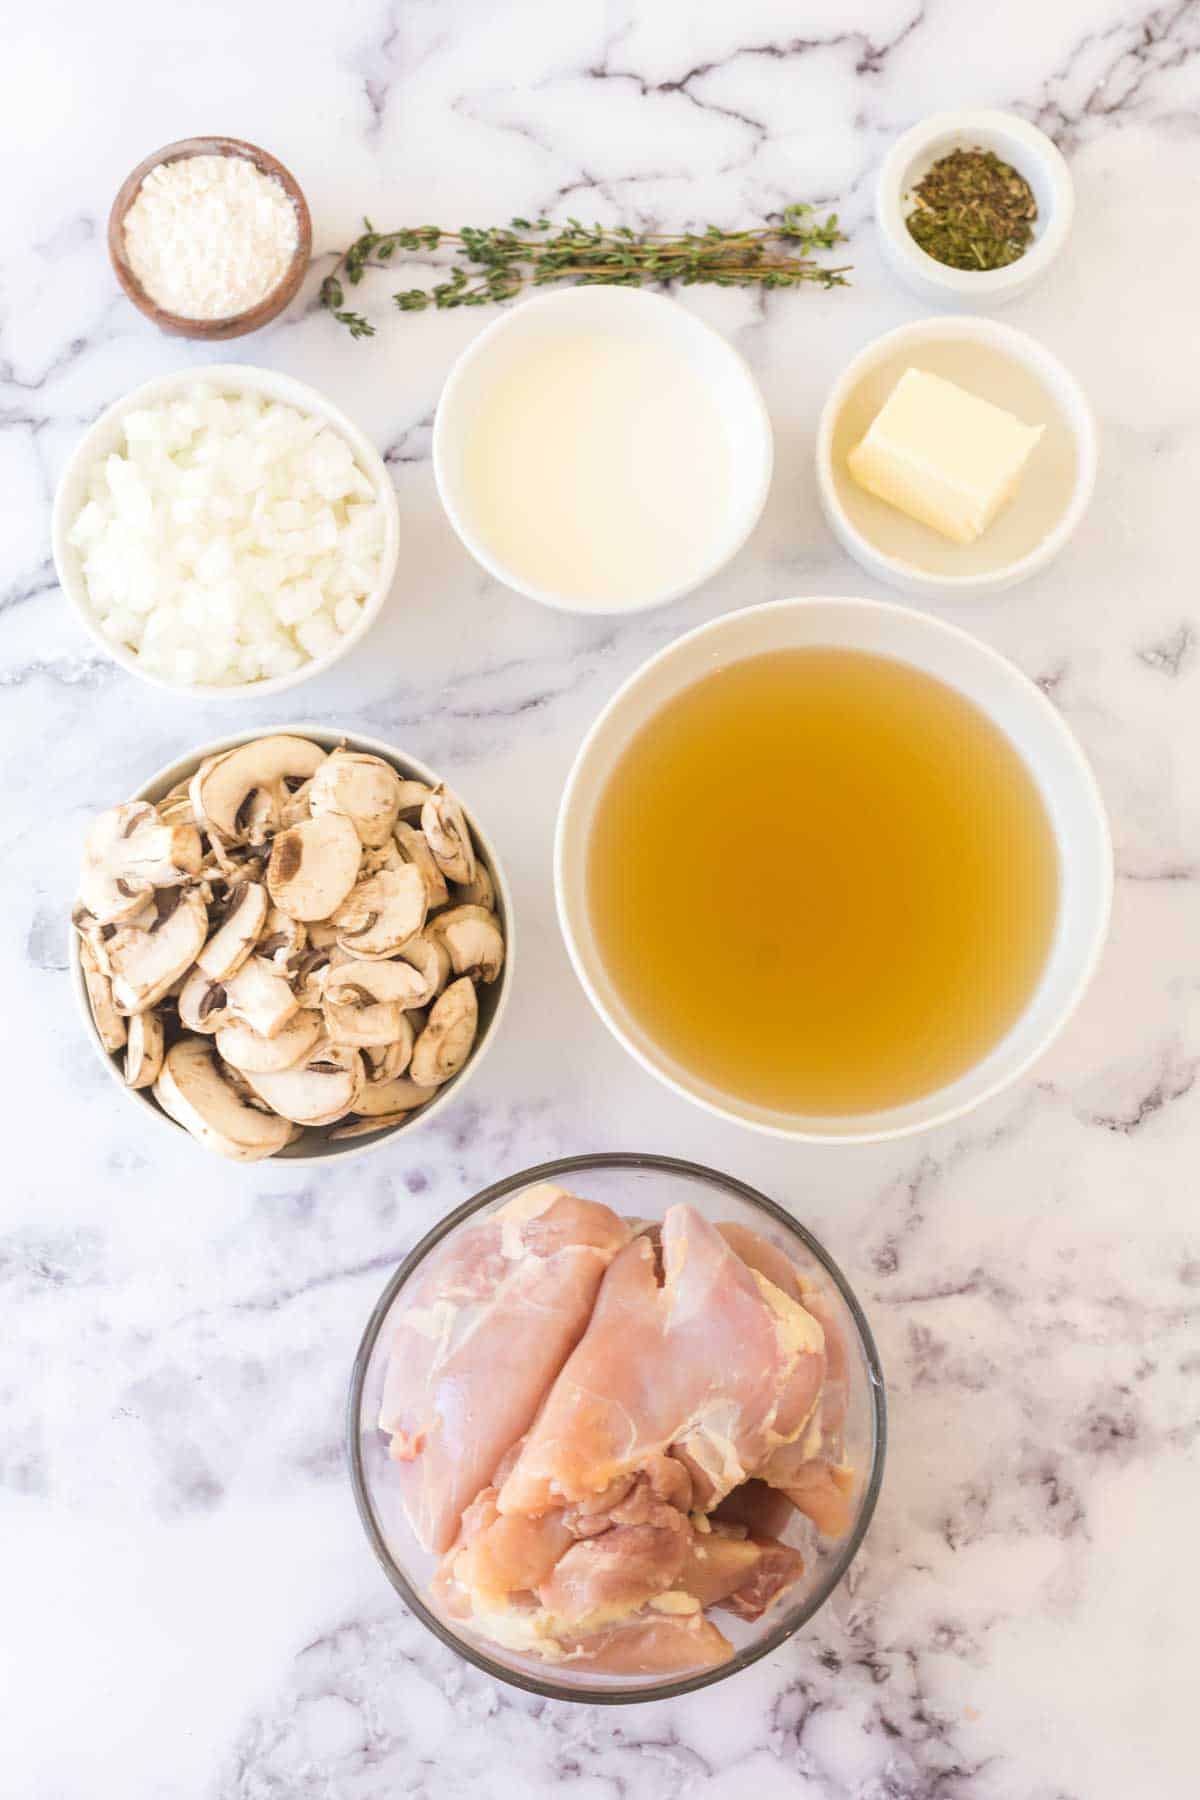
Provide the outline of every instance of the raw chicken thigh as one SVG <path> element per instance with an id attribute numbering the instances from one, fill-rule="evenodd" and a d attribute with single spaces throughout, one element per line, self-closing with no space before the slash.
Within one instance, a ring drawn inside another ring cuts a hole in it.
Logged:
<path id="1" fill-rule="evenodd" d="M 649 1236 L 638 1237 L 617 1257 L 603 1282 L 587 1333 L 559 1376 L 499 1498 L 501 1512 L 541 1512 L 551 1504 L 586 1499 L 671 1446 L 691 1472 L 706 1510 L 757 1469 L 776 1446 L 794 1441 L 812 1416 L 825 1374 L 824 1333 L 797 1301 L 741 1260 L 718 1230 L 692 1208 L 678 1205 L 667 1213 L 662 1229 L 662 1282 L 658 1280 L 656 1247 Z"/>
<path id="2" fill-rule="evenodd" d="M 705 1614 L 712 1607 L 755 1620 L 801 1577 L 803 1558 L 777 1536 L 797 1507 L 832 1536 L 847 1528 L 853 1476 L 837 1458 L 846 1391 L 846 1354 L 829 1307 L 776 1245 L 739 1225 L 714 1226 L 688 1205 L 669 1208 L 660 1230 L 554 1188 L 540 1187 L 451 1237 L 424 1270 L 399 1310 L 380 1423 L 390 1435 L 409 1519 L 423 1546 L 443 1555 L 433 1586 L 435 1604 L 449 1620 L 510 1651 L 596 1673 L 668 1677 L 715 1666 L 732 1655 L 732 1644 Z"/>
<path id="3" fill-rule="evenodd" d="M 547 1185 L 525 1191 L 495 1213 L 450 1236 L 415 1278 L 399 1317 L 380 1412 L 380 1427 L 390 1435 L 409 1523 L 423 1548 L 441 1553 L 453 1542 L 464 1510 L 491 1478 L 504 1453 L 529 1427 L 564 1360 L 584 1333 L 604 1270 L 629 1236 L 629 1226 L 609 1209 Z"/>

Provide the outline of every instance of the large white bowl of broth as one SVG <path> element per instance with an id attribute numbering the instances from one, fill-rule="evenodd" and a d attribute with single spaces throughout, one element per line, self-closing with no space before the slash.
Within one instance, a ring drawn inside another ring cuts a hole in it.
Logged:
<path id="1" fill-rule="evenodd" d="M 595 1010 L 624 1047 L 665 1084 L 721 1116 L 798 1141 L 851 1142 L 900 1137 L 956 1118 L 1016 1080 L 1057 1036 L 1083 995 L 1106 937 L 1112 886 L 1111 838 L 1096 781 L 1071 731 L 1035 684 L 994 650 L 959 629 L 898 605 L 851 599 L 789 599 L 727 615 L 679 639 L 641 668 L 610 701 L 583 742 L 561 800 L 555 848 L 556 901 L 568 952 Z"/>

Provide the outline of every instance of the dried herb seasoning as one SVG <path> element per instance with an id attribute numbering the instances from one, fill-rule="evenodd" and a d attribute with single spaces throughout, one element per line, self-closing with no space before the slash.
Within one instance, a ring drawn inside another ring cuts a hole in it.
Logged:
<path id="1" fill-rule="evenodd" d="M 814 284 L 826 289 L 847 284 L 848 267 L 819 264 L 812 255 L 845 241 L 834 213 L 821 220 L 807 204 L 793 203 L 760 228 L 728 232 L 711 225 L 697 233 L 664 234 L 636 232 L 626 227 L 587 226 L 572 218 L 559 227 L 546 218 L 514 218 L 507 227 L 449 230 L 427 225 L 379 233 L 366 219 L 364 232 L 339 257 L 320 287 L 320 304 L 356 338 L 374 335 L 374 326 L 362 314 L 346 309 L 345 286 L 357 287 L 367 269 L 384 268 L 397 253 L 422 256 L 443 249 L 459 259 L 446 280 L 428 288 L 402 289 L 391 296 L 402 312 L 484 305 L 508 300 L 526 287 L 560 282 L 633 286 L 670 283 L 777 288 Z"/>
<path id="2" fill-rule="evenodd" d="M 911 194 L 915 206 L 907 220 L 908 231 L 920 248 L 937 261 L 952 268 L 976 271 L 999 269 L 1020 260 L 1032 242 L 1038 207 L 1031 187 L 1018 171 L 991 151 L 978 148 L 957 149 L 935 162 Z"/>

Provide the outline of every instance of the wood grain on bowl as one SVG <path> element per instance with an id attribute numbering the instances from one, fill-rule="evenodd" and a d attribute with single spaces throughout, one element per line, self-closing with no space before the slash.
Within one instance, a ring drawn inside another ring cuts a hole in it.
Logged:
<path id="1" fill-rule="evenodd" d="M 165 333 L 203 341 L 220 341 L 247 335 L 275 319 L 290 303 L 299 290 L 311 258 L 312 240 L 311 216 L 303 193 L 293 174 L 270 153 L 249 142 L 221 135 L 182 139 L 161 148 L 140 162 L 123 182 L 113 202 L 108 221 L 108 247 L 113 269 L 125 294 L 141 312 Z M 294 257 L 283 279 L 253 308 L 222 319 L 194 319 L 182 317 L 163 308 L 146 292 L 131 268 L 125 244 L 125 219 L 147 175 L 159 165 L 201 155 L 240 156 L 280 183 L 296 209 L 298 236 Z"/>

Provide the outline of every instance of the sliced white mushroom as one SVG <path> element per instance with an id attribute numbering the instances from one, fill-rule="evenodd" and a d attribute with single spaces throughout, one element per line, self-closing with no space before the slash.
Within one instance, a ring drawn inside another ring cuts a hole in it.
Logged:
<path id="1" fill-rule="evenodd" d="M 427 925 L 425 929 L 407 941 L 397 952 L 397 958 L 411 965 L 422 976 L 423 988 L 419 996 L 413 1000 L 410 1007 L 426 1007 L 443 989 L 450 977 L 452 970 L 449 950 Z"/>
<path id="2" fill-rule="evenodd" d="M 189 825 L 194 826 L 198 823 L 191 805 L 188 779 L 177 783 L 160 799 L 154 803 L 161 822 L 172 825 Z"/>
<path id="3" fill-rule="evenodd" d="M 458 801 L 442 784 L 430 793 L 421 810 L 421 829 L 438 864 L 446 878 L 459 883 L 470 883 L 475 876 L 476 860 L 469 829 Z"/>
<path id="4" fill-rule="evenodd" d="M 361 1117 L 382 1118 L 392 1114 L 407 1113 L 415 1110 L 437 1095 L 437 1086 L 423 1087 L 405 1074 L 388 1082 L 368 1085 L 360 1096 L 354 1110 Z"/>
<path id="5" fill-rule="evenodd" d="M 264 928 L 269 908 L 269 899 L 266 888 L 259 883 L 249 882 L 240 889 L 225 920 L 203 947 L 197 959 L 197 966 L 214 981 L 223 982 L 239 968 L 255 947 Z"/>
<path id="6" fill-rule="evenodd" d="M 471 1051 L 477 1030 L 478 1014 L 475 990 L 470 978 L 462 977 L 450 984 L 434 1003 L 427 1024 L 416 1041 L 410 1061 L 410 1075 L 414 1083 L 426 1087 L 435 1087 L 447 1081 L 461 1069 Z"/>
<path id="7" fill-rule="evenodd" d="M 402 1110 L 376 1118 L 355 1118 L 352 1122 L 334 1126 L 328 1133 L 330 1140 L 338 1140 L 351 1139 L 380 1132 L 402 1123 L 407 1115 Z"/>
<path id="8" fill-rule="evenodd" d="M 410 1058 L 415 1032 L 411 1014 L 406 1016 L 410 1027 L 406 1035 L 384 1046 L 364 1046 L 362 1050 L 366 1080 L 369 1085 L 393 1080 L 404 1072 Z"/>
<path id="9" fill-rule="evenodd" d="M 285 791 L 279 802 L 279 828 L 285 829 L 306 819 L 311 816 L 310 803 L 312 784 L 312 779 L 303 782 L 293 789 L 290 780 L 285 782 Z"/>
<path id="10" fill-rule="evenodd" d="M 248 1025 L 263 1037 L 271 1038 L 278 1034 L 299 1009 L 299 1003 L 290 983 L 265 959 L 253 954 L 235 973 L 222 984 L 231 1018 Z"/>
<path id="11" fill-rule="evenodd" d="M 246 1078 L 252 1088 L 280 1117 L 301 1125 L 318 1126 L 332 1123 L 354 1109 L 357 1101 L 366 1086 L 362 1057 L 357 1050 L 320 1040 L 305 1061 L 288 1070 L 272 1074 L 246 1073 Z"/>
<path id="12" fill-rule="evenodd" d="M 400 777 L 387 760 L 343 748 L 329 756 L 309 739 L 279 732 L 204 760 L 189 781 L 175 784 L 155 807 L 141 801 L 109 810 L 88 833 L 81 900 L 72 915 L 97 1032 L 110 1054 L 127 1046 L 123 1069 L 129 1086 L 153 1091 L 166 1112 L 212 1149 L 244 1160 L 275 1154 L 308 1128 L 348 1121 L 332 1137 L 379 1133 L 426 1103 L 469 1057 L 479 1021 L 472 980 L 495 980 L 505 956 L 491 876 L 478 861 L 460 803 L 444 788 Z"/>
<path id="13" fill-rule="evenodd" d="M 369 849 L 387 845 L 398 817 L 400 802 L 400 780 L 391 766 L 376 756 L 338 749 L 329 756 L 313 779 L 309 801 L 312 817 L 330 814 L 345 816 L 353 823 L 362 844 Z"/>
<path id="14" fill-rule="evenodd" d="M 127 1085 L 136 1089 L 152 1086 L 157 1079 L 163 1066 L 165 1045 L 163 1023 L 158 1014 L 153 1011 L 133 1015 L 130 1021 L 124 1067 L 124 1077 Z"/>
<path id="15" fill-rule="evenodd" d="M 265 1037 L 244 1022 L 225 1024 L 216 1033 L 216 1047 L 224 1061 L 244 1074 L 273 1073 L 291 1068 L 307 1058 L 323 1035 L 322 1019 L 318 1013 L 300 1010 L 272 1037 Z"/>
<path id="16" fill-rule="evenodd" d="M 154 889 L 177 886 L 199 871 L 204 851 L 195 826 L 163 824 L 153 806 L 141 801 L 106 810 L 94 823 L 86 838 L 80 885 L 80 902 L 99 924 L 126 919 L 138 912 Z"/>
<path id="17" fill-rule="evenodd" d="M 193 1037 L 182 1039 L 168 1051 L 153 1091 L 163 1110 L 207 1148 L 237 1161 L 255 1161 L 275 1154 L 293 1139 L 292 1125 L 286 1120 L 247 1104 L 222 1075 L 207 1041 Z"/>
<path id="18" fill-rule="evenodd" d="M 165 890 L 157 897 L 162 910 L 156 923 L 147 930 L 129 934 L 130 941 L 108 951 L 112 972 L 113 999 L 119 1011 L 128 1015 L 144 1011 L 155 1005 L 191 966 L 203 945 L 207 934 L 207 909 L 200 893 L 193 889 L 180 894 L 173 890 Z"/>
<path id="19" fill-rule="evenodd" d="M 214 882 L 239 880 L 241 875 L 241 860 L 233 855 L 230 848 L 225 846 L 215 833 L 205 837 L 208 849 L 201 871 L 205 879 Z"/>
<path id="20" fill-rule="evenodd" d="M 496 980 L 503 965 L 505 949 L 504 938 L 495 914 L 482 906 L 463 905 L 440 912 L 429 924 L 429 935 L 446 946 L 455 973 L 489 984 Z"/>
<path id="21" fill-rule="evenodd" d="M 337 929 L 339 946 L 355 957 L 390 958 L 424 926 L 427 907 L 426 887 L 420 872 L 414 865 L 406 864 L 396 870 L 385 870 L 359 883 L 333 914 L 332 922 Z"/>
<path id="22" fill-rule="evenodd" d="M 379 1003 L 393 1003 L 405 1012 L 420 1004 L 419 995 L 425 981 L 418 969 L 400 960 L 357 959 L 339 951 L 337 960 L 331 964 L 324 988 L 325 1005 L 359 1007 Z"/>
<path id="23" fill-rule="evenodd" d="M 457 903 L 478 905 L 492 911 L 496 911 L 496 896 L 493 878 L 487 866 L 477 858 L 474 878 L 468 883 L 456 885 L 455 899 Z"/>
<path id="24" fill-rule="evenodd" d="M 281 823 L 283 811 L 294 789 L 314 775 L 326 758 L 326 753 L 308 740 L 283 733 L 252 741 L 202 763 L 192 778 L 188 792 L 196 817 L 208 830 L 219 834 L 227 843 L 262 842 L 267 834 Z"/>
<path id="25" fill-rule="evenodd" d="M 430 912 L 447 904 L 449 893 L 445 878 L 422 831 L 402 820 L 397 822 L 394 829 L 393 840 L 403 860 L 418 867 L 425 881 Z"/>
<path id="26" fill-rule="evenodd" d="M 297 968 L 308 946 L 309 932 L 304 923 L 293 919 L 276 907 L 270 906 L 256 948 L 256 953 L 270 962 L 279 972 L 290 976 Z"/>
<path id="27" fill-rule="evenodd" d="M 411 1051 L 412 1028 L 404 1014 L 422 988 L 422 978 L 417 970 L 402 962 L 358 960 L 351 959 L 330 970 L 323 985 L 322 1010 L 330 1040 L 362 1048 L 384 1046 L 407 1039 Z"/>
<path id="28" fill-rule="evenodd" d="M 360 870 L 360 880 L 386 869 L 396 869 L 402 866 L 406 860 L 402 855 L 394 838 L 389 838 L 387 844 L 379 849 L 364 849 Z"/>
<path id="29" fill-rule="evenodd" d="M 159 911 L 152 892 L 136 912 L 120 922 L 99 923 L 81 903 L 73 909 L 72 922 L 79 936 L 88 943 L 98 967 L 111 979 L 113 971 L 109 958 L 110 945 L 119 952 L 122 947 L 134 941 L 137 933 L 147 931 L 158 919 Z"/>
<path id="30" fill-rule="evenodd" d="M 91 942 L 85 937 L 80 942 L 79 951 L 86 991 L 94 1024 L 103 1048 L 112 1055 L 126 1043 L 128 1027 L 114 1004 L 110 978 L 99 965 Z"/>
<path id="31" fill-rule="evenodd" d="M 367 989 L 356 987 L 352 989 L 341 987 L 339 993 L 355 992 L 364 995 L 360 1002 L 343 1002 L 335 1007 L 325 998 L 321 1012 L 330 1041 L 361 1049 L 384 1047 L 401 1040 L 402 1032 L 407 1035 L 411 1052 L 411 1029 L 408 1025 L 402 1008 L 386 1002 L 373 1003 L 367 995 Z"/>
<path id="32" fill-rule="evenodd" d="M 399 778 L 399 818 L 411 821 L 418 819 L 424 805 L 433 791 L 426 783 L 413 779 Z"/>
<path id="33" fill-rule="evenodd" d="M 337 949 L 336 944 L 330 948 L 308 949 L 300 960 L 292 977 L 293 990 L 301 1008 L 319 1011 L 323 1003 L 324 985 L 333 964 L 332 958 Z"/>
<path id="34" fill-rule="evenodd" d="M 333 914 L 351 892 L 358 877 L 362 851 L 357 833 L 349 819 L 335 813 L 301 822 L 275 836 L 266 877 L 270 895 L 276 906 L 290 917 L 304 921 L 326 920 Z"/>
<path id="35" fill-rule="evenodd" d="M 213 981 L 199 969 L 193 969 L 185 980 L 178 996 L 178 1010 L 181 1024 L 188 1030 L 206 1035 L 213 1033 L 230 1018 L 227 995 L 223 986 Z"/>

